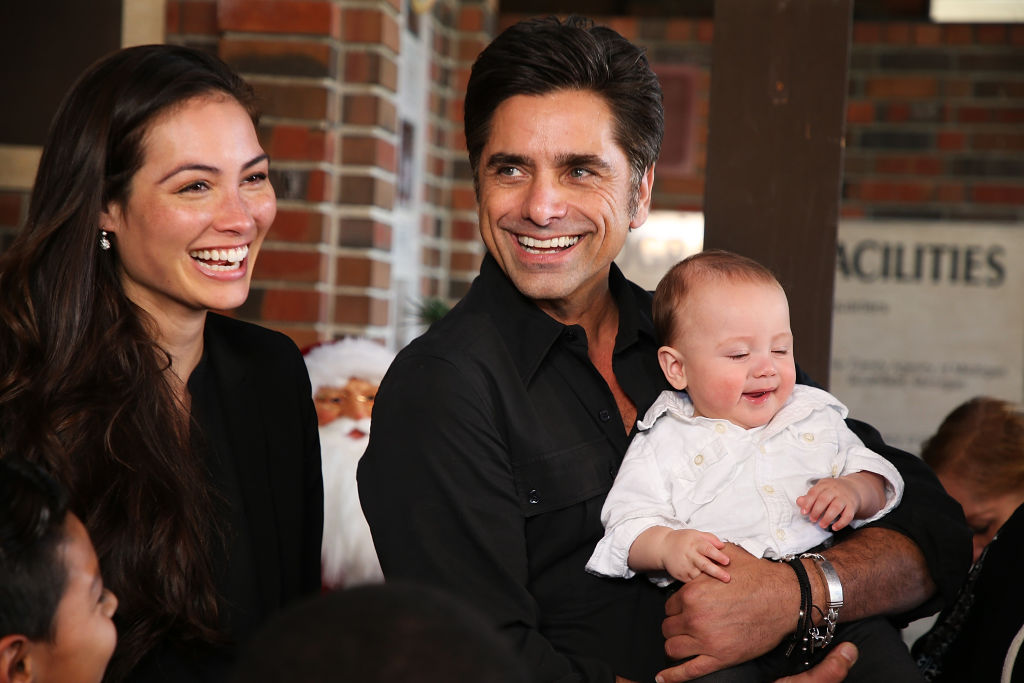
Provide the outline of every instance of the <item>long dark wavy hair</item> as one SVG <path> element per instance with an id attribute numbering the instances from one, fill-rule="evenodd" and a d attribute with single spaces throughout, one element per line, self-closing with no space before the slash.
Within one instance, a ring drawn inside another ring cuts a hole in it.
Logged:
<path id="1" fill-rule="evenodd" d="M 236 99 L 257 122 L 253 89 L 218 58 L 193 49 L 165 44 L 121 49 L 90 67 L 66 95 L 52 123 L 36 177 L 26 224 L 0 258 L 0 456 L 14 452 L 45 465 L 69 492 L 70 507 L 84 522 L 94 542 L 106 582 L 120 598 L 118 647 L 106 678 L 119 681 L 162 639 L 169 636 L 189 641 L 219 642 L 219 613 L 210 552 L 221 539 L 212 514 L 214 496 L 203 459 L 191 446 L 190 417 L 169 381 L 170 356 L 156 343 L 154 323 L 125 295 L 120 280 L 116 239 L 110 250 L 99 249 L 99 216 L 108 205 L 127 201 L 133 176 L 144 162 L 146 132 L 157 118 L 195 97 L 221 94 Z"/>

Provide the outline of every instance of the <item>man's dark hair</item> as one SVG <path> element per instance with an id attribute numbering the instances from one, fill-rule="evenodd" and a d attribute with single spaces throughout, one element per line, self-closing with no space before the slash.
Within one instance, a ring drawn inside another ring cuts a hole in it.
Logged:
<path id="1" fill-rule="evenodd" d="M 643 174 L 656 160 L 660 151 L 664 125 L 661 87 L 650 67 L 644 51 L 608 27 L 596 26 L 588 19 L 572 15 L 564 21 L 551 17 L 526 20 L 511 26 L 494 39 L 478 56 L 472 68 L 464 104 L 464 131 L 475 184 L 481 155 L 490 133 L 490 125 L 494 112 L 504 100 L 517 95 L 542 95 L 565 90 L 591 91 L 605 99 L 616 120 L 615 139 L 629 160 L 633 185 L 637 186 Z"/>
<path id="2" fill-rule="evenodd" d="M 67 583 L 67 569 L 60 552 L 60 546 L 66 538 L 64 528 L 67 511 L 65 495 L 56 482 L 38 467 L 18 457 L 0 457 L 0 637 L 19 633 L 32 640 L 52 642 L 55 637 L 55 614 Z"/>
<path id="3" fill-rule="evenodd" d="M 528 679 L 522 664 L 509 645 L 476 608 L 455 596 L 434 587 L 416 583 L 399 581 L 349 588 L 292 604 L 267 621 L 246 647 L 232 678 L 237 683 L 266 683 L 356 681 L 363 683 L 445 683 L 467 681 L 478 683 L 525 683 Z"/>

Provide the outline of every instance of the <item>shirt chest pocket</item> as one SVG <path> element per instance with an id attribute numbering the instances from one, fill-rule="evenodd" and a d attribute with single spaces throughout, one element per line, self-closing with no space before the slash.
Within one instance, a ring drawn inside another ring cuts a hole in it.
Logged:
<path id="1" fill-rule="evenodd" d="M 517 493 L 524 515 L 528 517 L 564 508 L 605 493 L 610 489 L 616 472 L 614 449 L 606 439 L 602 438 L 576 446 L 526 458 L 517 458 L 513 463 L 513 471 Z"/>
<path id="2" fill-rule="evenodd" d="M 736 478 L 741 463 L 738 457 L 730 457 L 729 452 L 719 438 L 712 438 L 681 456 L 672 471 L 674 497 L 679 496 L 693 503 L 702 504 L 709 502 Z"/>
<path id="3" fill-rule="evenodd" d="M 839 439 L 837 431 L 833 427 L 813 428 L 808 429 L 807 426 L 793 425 L 786 429 L 786 446 L 782 452 L 796 472 L 812 472 L 815 478 L 835 477 L 841 474 L 845 466 L 844 459 L 839 451 Z"/>

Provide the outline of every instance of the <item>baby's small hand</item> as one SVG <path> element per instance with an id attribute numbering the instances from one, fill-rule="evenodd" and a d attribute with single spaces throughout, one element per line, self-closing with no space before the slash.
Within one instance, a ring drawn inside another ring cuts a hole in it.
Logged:
<path id="1" fill-rule="evenodd" d="M 855 518 L 859 505 L 859 496 L 855 487 L 841 478 L 827 478 L 819 481 L 804 495 L 797 498 L 796 502 L 802 514 L 806 515 L 811 522 L 816 523 L 823 529 L 828 528 L 830 524 L 833 531 L 838 531 L 846 526 Z"/>
<path id="2" fill-rule="evenodd" d="M 722 568 L 729 563 L 729 557 L 721 551 L 725 544 L 714 534 L 688 529 L 671 531 L 664 539 L 662 550 L 665 570 L 675 578 L 684 582 L 693 580 L 703 573 L 724 582 L 729 582 L 732 577 Z"/>

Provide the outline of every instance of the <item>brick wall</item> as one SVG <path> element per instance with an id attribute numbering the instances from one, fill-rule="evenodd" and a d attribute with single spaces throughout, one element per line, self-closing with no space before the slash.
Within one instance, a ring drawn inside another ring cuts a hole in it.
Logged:
<path id="1" fill-rule="evenodd" d="M 843 194 L 843 213 L 848 216 L 1024 221 L 1024 25 L 947 25 L 888 23 L 864 23 L 854 26 Z"/>
<path id="2" fill-rule="evenodd" d="M 414 15 L 409 0 L 167 0 L 167 41 L 200 47 L 220 54 L 253 82 L 265 105 L 259 134 L 273 161 L 273 181 L 279 197 L 279 213 L 257 267 L 251 298 L 237 314 L 287 332 L 302 346 L 347 334 L 362 334 L 400 346 L 419 330 L 411 314 L 417 303 L 433 296 L 452 302 L 464 294 L 483 254 L 476 228 L 475 202 L 462 131 L 462 99 L 472 61 L 496 30 L 519 17 L 497 15 L 494 0 L 436 0 L 426 13 Z M 1024 26 L 857 22 L 853 34 L 843 208 L 844 215 L 1024 221 Z M 671 97 L 666 139 L 654 189 L 654 208 L 699 210 L 703 202 L 712 24 L 709 19 L 597 18 L 643 46 Z M 403 32 L 412 27 L 423 37 L 427 79 L 422 114 L 417 120 L 422 141 L 411 227 L 403 222 L 398 189 L 402 151 L 400 109 Z M 0 189 L 0 248 L 24 218 L 28 192 Z M 411 267 L 398 255 L 412 245 Z M 409 279 L 406 290 L 395 284 Z"/>

